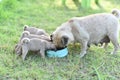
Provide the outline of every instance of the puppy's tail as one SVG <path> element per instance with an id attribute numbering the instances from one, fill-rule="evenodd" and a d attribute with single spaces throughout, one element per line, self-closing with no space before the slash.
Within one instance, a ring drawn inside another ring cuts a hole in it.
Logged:
<path id="1" fill-rule="evenodd" d="M 20 41 L 24 38 L 29 36 L 30 34 L 31 33 L 27 31 L 23 31 L 22 35 L 21 36 Z"/>
<path id="2" fill-rule="evenodd" d="M 28 25 L 24 25 L 23 31 L 24 30 L 25 31 L 29 26 Z"/>
<path id="3" fill-rule="evenodd" d="M 112 14 L 116 16 L 119 20 L 120 18 L 120 10 L 116 9 L 113 9 L 112 12 Z"/>
<path id="4" fill-rule="evenodd" d="M 29 31 L 28 31 L 23 31 L 22 36 L 25 37 L 31 34 L 30 33 Z"/>
<path id="5" fill-rule="evenodd" d="M 30 39 L 28 38 L 23 38 L 21 41 L 22 44 L 28 44 L 30 41 Z"/>

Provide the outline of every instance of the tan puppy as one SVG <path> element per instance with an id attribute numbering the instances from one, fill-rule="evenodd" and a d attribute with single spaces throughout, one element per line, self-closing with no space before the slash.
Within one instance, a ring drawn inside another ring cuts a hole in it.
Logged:
<path id="1" fill-rule="evenodd" d="M 49 37 L 45 35 L 38 35 L 30 34 L 30 32 L 28 31 L 23 31 L 22 36 L 21 34 L 20 41 L 19 40 L 18 44 L 15 45 L 14 52 L 18 55 L 20 55 L 22 53 L 20 49 L 21 49 L 21 46 L 20 42 L 23 38 L 30 38 L 28 39 L 36 38 L 45 40 L 50 41 L 51 41 Z"/>
<path id="2" fill-rule="evenodd" d="M 24 39 L 22 38 L 27 38 L 31 39 L 32 38 L 36 38 L 43 39 L 49 41 L 51 40 L 49 36 L 44 35 L 40 35 L 30 34 L 30 32 L 28 31 L 23 31 L 22 36 L 21 34 L 20 40 Z"/>
<path id="3" fill-rule="evenodd" d="M 52 39 L 54 44 L 57 46 L 55 47 L 64 47 L 68 45 L 69 43 L 73 42 L 77 42 L 81 43 L 81 50 L 80 57 L 82 57 L 86 54 L 87 46 L 88 45 L 98 43 L 102 42 L 100 41 L 106 37 L 104 36 L 108 36 L 108 37 L 113 44 L 114 45 L 114 49 L 112 53 L 110 54 L 115 54 L 119 48 L 118 38 L 119 30 L 118 28 L 119 24 L 118 24 L 119 22 L 120 14 L 119 10 L 116 9 L 111 12 L 113 13 L 106 13 L 94 14 L 89 16 L 83 17 L 75 17 L 64 23 L 59 27 L 55 30 L 51 36 Z"/>
<path id="4" fill-rule="evenodd" d="M 48 35 L 45 30 L 33 27 L 30 27 L 27 25 L 24 26 L 24 31 L 29 31 L 31 35 L 32 34 L 40 35 L 44 35 L 48 36 Z"/>
<path id="5" fill-rule="evenodd" d="M 22 59 L 24 60 L 29 50 L 30 51 L 39 51 L 40 54 L 43 59 L 45 56 L 45 50 L 51 49 L 56 50 L 56 49 L 55 45 L 51 42 L 44 40 L 36 38 L 28 39 L 30 38 L 24 38 L 21 40 L 21 44 L 22 50 L 21 48 L 22 52 Z"/>

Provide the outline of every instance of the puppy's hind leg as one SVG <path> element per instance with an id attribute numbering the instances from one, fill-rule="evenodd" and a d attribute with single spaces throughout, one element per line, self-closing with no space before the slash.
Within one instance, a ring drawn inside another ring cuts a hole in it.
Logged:
<path id="1" fill-rule="evenodd" d="M 22 58 L 24 62 L 26 56 L 28 52 L 28 48 L 27 47 L 23 45 L 22 48 Z"/>
<path id="2" fill-rule="evenodd" d="M 109 43 L 105 43 L 102 47 L 102 48 L 106 49 Z"/>
<path id="3" fill-rule="evenodd" d="M 88 41 L 82 41 L 81 44 L 81 48 L 82 46 L 80 54 L 80 58 L 84 57 L 86 53 Z"/>
<path id="4" fill-rule="evenodd" d="M 114 48 L 113 52 L 110 53 L 112 54 L 116 54 L 116 53 L 120 47 L 118 41 L 117 35 L 115 34 L 111 34 L 109 37 L 114 46 Z"/>

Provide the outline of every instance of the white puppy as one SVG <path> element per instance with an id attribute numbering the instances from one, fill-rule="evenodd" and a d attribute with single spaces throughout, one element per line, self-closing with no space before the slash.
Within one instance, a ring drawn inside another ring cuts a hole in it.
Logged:
<path id="1" fill-rule="evenodd" d="M 116 9 L 111 12 L 113 13 L 105 13 L 95 14 L 84 17 L 76 17 L 72 18 L 68 21 L 64 23 L 59 27 L 55 30 L 51 36 L 51 38 L 53 41 L 53 42 L 56 46 L 57 47 L 64 47 L 68 45 L 69 43 L 73 42 L 77 42 L 81 43 L 81 51 L 80 56 L 82 57 L 86 54 L 87 46 L 87 45 L 99 43 L 107 36 L 113 44 L 114 45 L 114 49 L 112 53 L 113 54 L 115 54 L 119 48 L 118 37 L 119 31 L 118 27 L 119 29 L 119 22 L 120 14 L 119 10 Z"/>

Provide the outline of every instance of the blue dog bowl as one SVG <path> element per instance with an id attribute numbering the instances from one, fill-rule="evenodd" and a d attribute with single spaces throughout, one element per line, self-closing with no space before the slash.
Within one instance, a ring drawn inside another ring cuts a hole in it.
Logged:
<path id="1" fill-rule="evenodd" d="M 55 51 L 51 50 L 46 51 L 47 56 L 50 57 L 65 57 L 68 53 L 68 49 L 66 48 L 63 49 Z"/>

